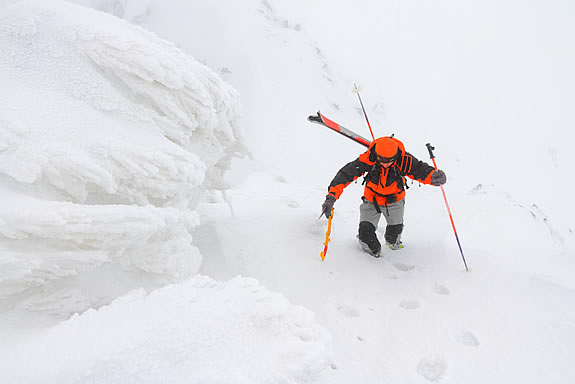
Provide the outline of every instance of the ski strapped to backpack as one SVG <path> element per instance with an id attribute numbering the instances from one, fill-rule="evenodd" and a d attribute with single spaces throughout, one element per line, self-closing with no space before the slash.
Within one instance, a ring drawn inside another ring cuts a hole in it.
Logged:
<path id="1" fill-rule="evenodd" d="M 322 115 L 319 110 L 316 115 L 310 115 L 307 120 L 324 126 L 364 146 L 369 148 L 371 141 L 342 126 L 335 122 Z"/>

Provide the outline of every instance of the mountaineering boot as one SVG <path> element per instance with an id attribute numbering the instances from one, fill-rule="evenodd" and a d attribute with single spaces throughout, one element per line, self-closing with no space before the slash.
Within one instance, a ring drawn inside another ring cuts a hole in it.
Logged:
<path id="1" fill-rule="evenodd" d="M 381 245 L 376 235 L 375 231 L 375 227 L 372 223 L 365 221 L 359 223 L 359 231 L 358 236 L 359 242 L 363 250 L 375 257 L 381 257 L 380 250 L 381 252 Z"/>
<path id="2" fill-rule="evenodd" d="M 404 248 L 404 246 L 402 242 L 398 240 L 395 243 L 391 244 L 386 241 L 386 245 L 389 249 L 393 250 L 397 250 L 403 248 Z"/>
<path id="3" fill-rule="evenodd" d="M 396 250 L 400 249 L 404 247 L 400 239 L 403 228 L 403 224 L 396 224 L 394 225 L 388 225 L 386 228 L 385 238 L 385 242 L 386 246 L 392 250 Z"/>

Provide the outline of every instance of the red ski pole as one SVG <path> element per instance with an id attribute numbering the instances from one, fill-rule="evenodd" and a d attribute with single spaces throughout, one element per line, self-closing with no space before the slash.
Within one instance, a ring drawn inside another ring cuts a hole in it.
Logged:
<path id="1" fill-rule="evenodd" d="M 446 206 L 453 229 L 458 246 L 465 266 L 466 271 L 469 271 L 463 252 L 458 235 L 456 229 L 453 218 L 447 199 L 445 191 L 441 184 L 441 189 Z M 427 143 L 426 146 L 429 152 L 431 158 L 433 162 L 434 167 L 436 170 L 438 169 L 433 152 L 435 148 L 429 143 Z"/>

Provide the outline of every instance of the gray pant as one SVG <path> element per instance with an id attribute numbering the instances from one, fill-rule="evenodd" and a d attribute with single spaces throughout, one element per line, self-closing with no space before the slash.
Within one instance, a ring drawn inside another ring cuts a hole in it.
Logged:
<path id="1" fill-rule="evenodd" d="M 372 223 L 377 230 L 381 214 L 385 217 L 388 226 L 393 225 L 403 224 L 405 204 L 405 198 L 399 201 L 394 203 L 379 206 L 381 213 L 378 213 L 374 204 L 363 198 L 363 202 L 360 206 L 360 222 L 365 221 Z"/>

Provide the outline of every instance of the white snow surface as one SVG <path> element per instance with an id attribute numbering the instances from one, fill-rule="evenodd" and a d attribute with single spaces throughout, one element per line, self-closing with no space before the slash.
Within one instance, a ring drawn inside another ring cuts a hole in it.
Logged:
<path id="1" fill-rule="evenodd" d="M 142 290 L 133 291 L 98 311 L 90 310 L 80 316 L 75 316 L 39 336 L 19 344 L 3 362 L 9 369 L 0 373 L 3 382 L 73 383 L 82 382 L 123 383 L 231 383 L 307 381 L 317 375 L 329 358 L 321 346 L 330 340 L 327 332 L 318 325 L 311 311 L 290 304 L 285 297 L 262 288 L 256 280 L 237 277 L 223 284 L 207 277 L 196 277 L 183 283 L 159 289 L 148 295 Z M 29 370 L 27 361 L 34 361 L 34 371 Z M 79 339 L 70 335 L 82 335 Z M 60 345 L 55 351 L 53 345 Z"/>
<path id="2" fill-rule="evenodd" d="M 447 0 L 429 1 L 227 0 L 40 0 L 36 1 L 0 1 L 0 336 L 0 383 L 470 383 L 574 383 L 571 359 L 575 349 L 575 242 L 572 200 L 575 84 L 574 5 L 564 0 L 544 2 Z M 320 260 L 328 222 L 317 218 L 329 183 L 336 171 L 364 148 L 304 119 L 318 110 L 365 137 L 371 137 L 352 85 L 358 84 L 375 135 L 395 134 L 418 159 L 428 159 L 425 143 L 435 144 L 438 164 L 449 175 L 445 189 L 470 271 L 466 273 L 440 189 L 415 183 L 408 189 L 402 251 L 385 250 L 381 260 L 362 253 L 355 238 L 362 183 L 351 183 L 337 203 L 327 258 Z"/>

